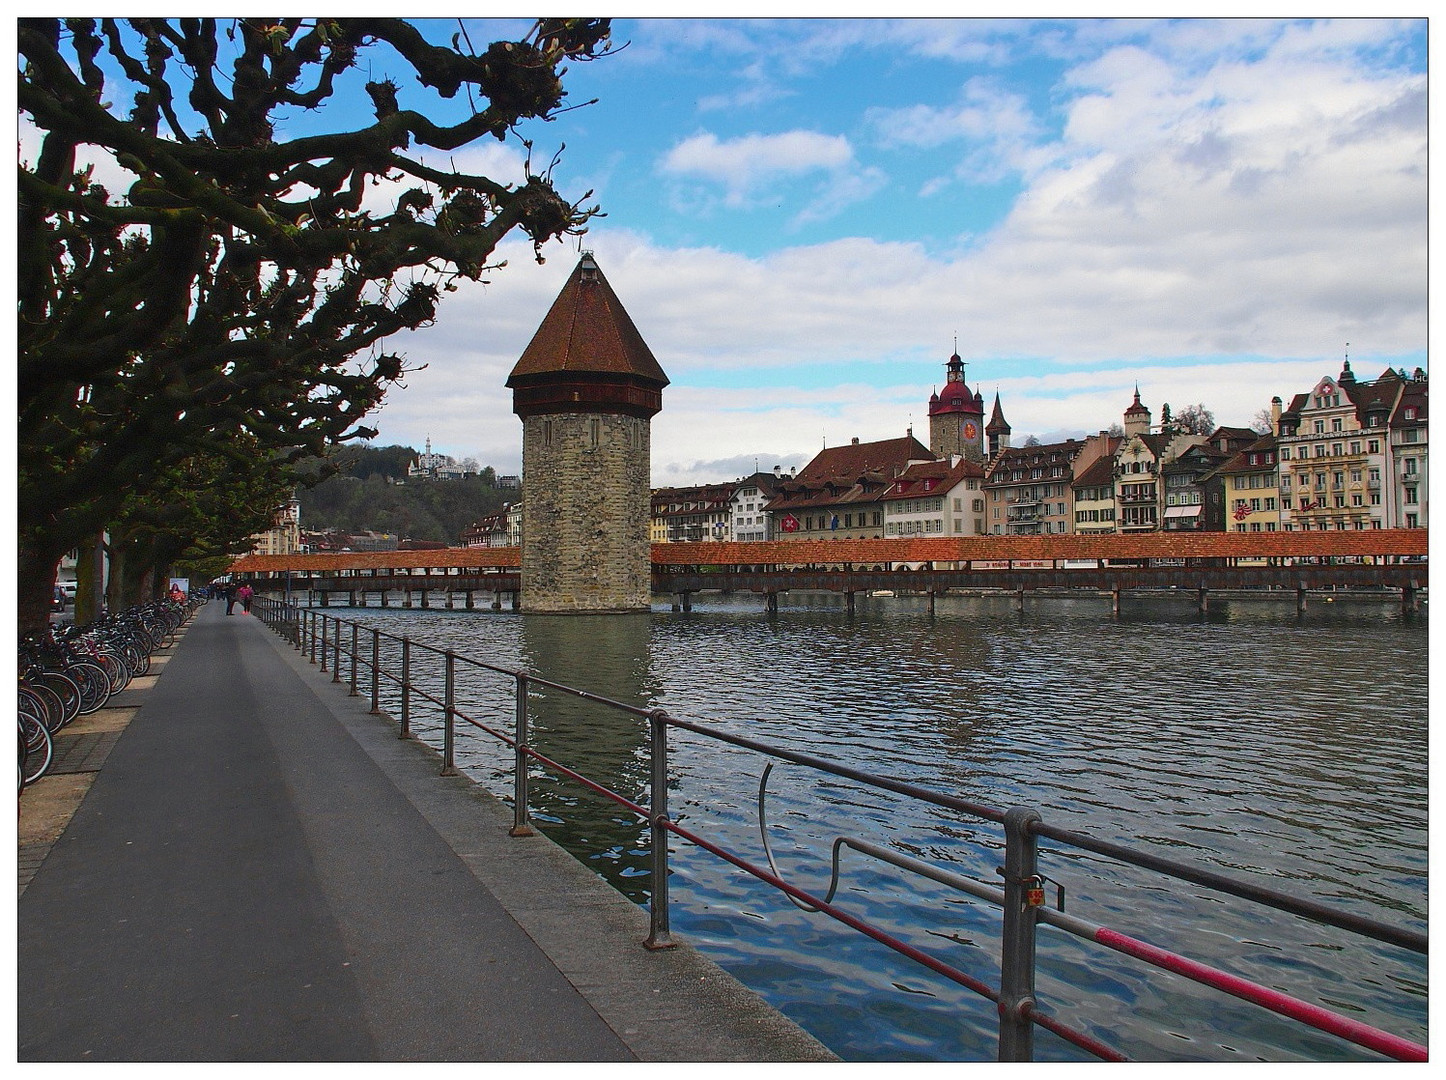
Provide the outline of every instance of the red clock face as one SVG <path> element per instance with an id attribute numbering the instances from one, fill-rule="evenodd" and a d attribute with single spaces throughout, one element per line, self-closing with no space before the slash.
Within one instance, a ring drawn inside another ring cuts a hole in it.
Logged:
<path id="1" fill-rule="evenodd" d="M 969 422 L 964 425 L 963 432 L 966 438 L 973 439 L 977 434 L 977 428 L 975 424 L 971 422 Z"/>

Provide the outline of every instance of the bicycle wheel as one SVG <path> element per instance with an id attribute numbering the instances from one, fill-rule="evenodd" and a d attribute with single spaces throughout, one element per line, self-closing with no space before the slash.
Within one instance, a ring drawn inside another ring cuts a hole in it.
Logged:
<path id="1" fill-rule="evenodd" d="M 43 721 L 44 725 L 52 734 L 62 726 L 64 717 L 64 709 L 58 695 L 43 683 L 37 680 L 29 680 L 21 684 L 20 692 L 23 697 L 27 695 L 33 700 L 34 706 L 32 710 Z"/>
<path id="2" fill-rule="evenodd" d="M 79 686 L 68 674 L 54 670 L 45 670 L 38 675 L 42 683 L 54 692 L 60 701 L 62 711 L 60 725 L 62 727 L 69 723 L 81 712 L 82 697 Z"/>
<path id="3" fill-rule="evenodd" d="M 20 735 L 26 747 L 26 753 L 24 761 L 24 784 L 28 786 L 43 776 L 50 766 L 53 756 L 53 741 L 49 731 L 41 720 L 28 710 L 22 709 L 19 714 L 19 723 Z"/>
<path id="4" fill-rule="evenodd" d="M 109 691 L 113 694 L 124 690 L 131 680 L 129 669 L 122 659 L 108 645 L 97 649 L 93 657 L 94 662 L 99 665 L 109 678 Z"/>
<path id="5" fill-rule="evenodd" d="M 107 702 L 111 692 L 110 681 L 104 670 L 96 663 L 89 661 L 75 661 L 66 666 L 66 673 L 76 684 L 79 689 L 81 699 L 79 713 L 85 715 L 95 712 Z"/>

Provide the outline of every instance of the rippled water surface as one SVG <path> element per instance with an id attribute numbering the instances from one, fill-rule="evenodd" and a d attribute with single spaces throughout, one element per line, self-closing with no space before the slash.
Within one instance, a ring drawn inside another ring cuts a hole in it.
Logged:
<path id="1" fill-rule="evenodd" d="M 1009 598 L 941 598 L 932 617 L 922 599 L 870 598 L 850 617 L 838 596 L 793 597 L 771 618 L 756 597 L 696 599 L 693 612 L 545 618 L 486 612 L 356 609 L 333 614 L 623 701 L 997 807 L 1032 806 L 1051 824 L 1134 845 L 1418 931 L 1427 921 L 1427 631 L 1425 615 L 1403 615 L 1388 600 L 1315 602 L 1302 617 L 1290 601 L 1219 601 L 1203 616 L 1183 598 L 1131 598 L 1118 618 L 1097 598 L 1037 600 L 1018 612 Z M 848 1060 L 992 1060 L 998 1023 L 992 1004 L 826 917 L 798 910 L 781 894 L 709 853 L 678 841 L 673 851 L 672 927 Z M 1070 849 L 1041 845 L 1041 870 L 1065 888 L 1066 910 L 1422 1043 L 1426 1041 L 1427 975 L 1424 958 Z M 1041 1009 L 1135 1058 L 1210 1061 L 1371 1059 L 1373 1055 L 1044 926 L 1040 928 L 1038 982 Z M 865 838 L 993 885 L 1003 846 L 997 826 L 780 762 L 767 783 L 768 835 L 782 875 L 819 896 L 827 890 L 832 840 L 843 835 Z M 847 852 L 837 903 L 988 984 L 997 985 L 999 912 L 964 894 Z M 670 811 L 681 824 L 762 865 L 758 809 L 764 757 L 684 732 L 673 733 Z M 649 800 L 646 722 L 536 687 L 529 706 L 539 748 L 644 805 Z M 536 775 L 531 804 L 548 833 L 640 904 L 648 896 L 648 831 L 624 811 L 569 782 Z M 458 698 L 472 718 L 511 732 L 511 680 L 462 666 Z M 510 754 L 477 736 L 459 742 L 458 761 L 501 796 L 510 797 Z M 1081 1060 L 1083 1053 L 1043 1030 L 1036 1035 L 1037 1060 Z M 426 732 L 436 719 L 417 703 L 415 724 Z"/>

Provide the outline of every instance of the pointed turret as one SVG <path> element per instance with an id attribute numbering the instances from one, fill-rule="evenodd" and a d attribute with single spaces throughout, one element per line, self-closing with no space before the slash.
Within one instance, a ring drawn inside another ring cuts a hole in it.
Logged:
<path id="1" fill-rule="evenodd" d="M 617 412 L 649 418 L 661 409 L 661 390 L 670 382 L 590 253 L 584 253 L 505 383 L 514 390 L 514 411 L 521 417 L 559 411 Z"/>
<path id="2" fill-rule="evenodd" d="M 999 395 L 996 390 L 991 417 L 985 429 L 989 447 L 989 453 L 991 458 L 996 456 L 1004 449 L 1009 447 L 1011 428 L 1004 417 Z"/>

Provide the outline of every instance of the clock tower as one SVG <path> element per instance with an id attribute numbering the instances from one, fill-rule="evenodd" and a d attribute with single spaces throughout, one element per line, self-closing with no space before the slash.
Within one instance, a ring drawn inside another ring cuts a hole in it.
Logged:
<path id="1" fill-rule="evenodd" d="M 963 362 L 956 351 L 946 364 L 947 377 L 945 387 L 931 396 L 929 407 L 930 449 L 937 459 L 947 460 L 954 454 L 979 464 L 985 460 L 984 443 L 984 405 L 981 393 L 970 390 L 964 379 Z"/>

